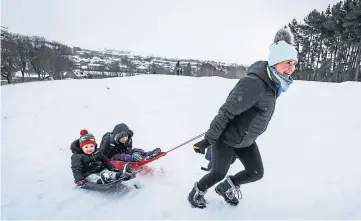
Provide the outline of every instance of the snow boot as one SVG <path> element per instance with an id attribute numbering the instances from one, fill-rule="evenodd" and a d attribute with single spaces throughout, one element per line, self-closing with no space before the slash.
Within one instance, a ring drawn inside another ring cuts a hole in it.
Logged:
<path id="1" fill-rule="evenodd" d="M 100 174 L 101 179 L 102 183 L 102 184 L 106 184 L 110 182 L 110 174 L 106 172 L 104 172 Z"/>
<path id="2" fill-rule="evenodd" d="M 204 200 L 204 195 L 205 195 L 207 191 L 200 191 L 197 185 L 198 184 L 197 181 L 194 185 L 193 189 L 191 191 L 188 196 L 188 200 L 193 208 L 201 208 L 201 209 L 205 208 L 207 203 L 205 199 Z"/>
<path id="3" fill-rule="evenodd" d="M 139 152 L 135 152 L 132 154 L 132 158 L 134 162 L 139 162 L 145 159 L 145 157 L 143 157 Z"/>
<path id="4" fill-rule="evenodd" d="M 124 179 L 122 180 L 127 181 L 131 179 L 135 178 L 136 174 L 136 172 L 133 172 L 130 164 L 126 163 L 128 164 L 125 164 L 123 169 L 122 171 L 117 173 L 117 175 L 119 179 Z"/>
<path id="5" fill-rule="evenodd" d="M 145 159 L 150 159 L 155 157 L 158 156 L 161 151 L 161 149 L 159 148 L 155 148 L 155 149 L 146 153 L 146 155 Z"/>
<path id="6" fill-rule="evenodd" d="M 230 176 L 227 176 L 225 180 L 221 183 L 217 185 L 215 189 L 216 193 L 222 196 L 227 203 L 234 206 L 238 205 L 240 197 L 240 193 L 241 195 L 241 200 L 242 198 L 242 194 L 239 186 L 234 184 L 230 178 Z"/>
<path id="7" fill-rule="evenodd" d="M 124 173 L 132 173 L 133 172 L 130 164 L 128 163 L 127 162 L 124 166 L 123 170 L 121 171 Z"/>

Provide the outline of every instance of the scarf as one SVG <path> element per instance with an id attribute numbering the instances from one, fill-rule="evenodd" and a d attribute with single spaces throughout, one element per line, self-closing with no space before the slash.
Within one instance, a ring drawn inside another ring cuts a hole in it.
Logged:
<path id="1" fill-rule="evenodd" d="M 271 72 L 272 77 L 271 79 L 276 83 L 278 90 L 278 96 L 282 93 L 287 91 L 289 87 L 293 82 L 293 78 L 292 80 L 291 76 L 288 78 L 285 77 L 272 67 L 268 66 L 268 67 Z"/>

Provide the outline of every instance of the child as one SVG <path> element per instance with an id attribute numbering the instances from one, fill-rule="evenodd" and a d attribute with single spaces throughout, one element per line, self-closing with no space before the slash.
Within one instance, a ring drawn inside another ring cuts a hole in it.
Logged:
<path id="1" fill-rule="evenodd" d="M 103 153 L 107 158 L 114 160 L 127 161 L 125 162 L 140 161 L 157 156 L 161 151 L 159 148 L 153 150 L 146 153 L 143 149 L 132 148 L 132 138 L 134 134 L 132 130 L 130 130 L 126 124 L 122 123 L 115 126 L 112 132 L 108 132 L 103 135 L 102 141 L 100 145 L 99 151 Z"/>
<path id="2" fill-rule="evenodd" d="M 80 131 L 80 138 L 76 140 L 72 143 L 70 148 L 73 153 L 71 157 L 71 166 L 75 182 L 78 186 L 82 186 L 87 182 L 91 182 L 99 184 L 105 184 L 110 182 L 121 178 L 125 180 L 129 180 L 133 174 L 130 165 L 125 165 L 123 171 L 117 172 L 113 172 L 114 168 L 107 157 L 103 153 L 98 151 L 96 141 L 94 136 L 84 129 Z"/>

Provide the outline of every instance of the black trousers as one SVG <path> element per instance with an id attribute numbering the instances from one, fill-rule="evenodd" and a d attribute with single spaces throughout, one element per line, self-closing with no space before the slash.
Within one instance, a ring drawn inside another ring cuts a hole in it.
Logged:
<path id="1" fill-rule="evenodd" d="M 198 187 L 201 191 L 205 191 L 211 187 L 215 184 L 224 179 L 227 174 L 230 167 L 234 152 L 240 160 L 244 166 L 245 170 L 239 172 L 230 178 L 235 185 L 245 184 L 259 180 L 263 177 L 264 172 L 263 165 L 260 153 L 256 142 L 251 145 L 251 146 L 243 148 L 234 148 L 227 145 L 221 142 L 216 142 L 212 147 L 212 163 L 213 165 L 211 171 L 202 178 L 198 183 Z"/>

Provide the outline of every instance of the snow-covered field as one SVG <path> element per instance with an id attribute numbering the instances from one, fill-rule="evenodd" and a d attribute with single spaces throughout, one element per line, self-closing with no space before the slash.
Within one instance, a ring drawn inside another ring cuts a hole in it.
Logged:
<path id="1" fill-rule="evenodd" d="M 194 183 L 206 173 L 199 168 L 208 164 L 203 155 L 194 153 L 191 143 L 150 164 L 155 170 L 164 170 L 151 177 L 139 176 L 133 182 L 141 183 L 142 189 L 122 192 L 103 193 L 75 188 L 70 167 L 70 143 L 79 137 L 79 131 L 84 128 L 95 135 L 99 143 L 104 132 L 111 131 L 116 124 L 124 122 L 135 132 L 133 140 L 134 146 L 148 150 L 158 147 L 167 150 L 205 131 L 237 80 L 225 79 L 217 77 L 203 78 L 153 75 L 95 80 L 74 80 L 38 82 L 1 86 L 1 219 L 208 219 L 361 219 L 361 98 L 361 83 L 346 82 L 341 84 L 296 81 L 287 92 L 278 99 L 276 111 L 267 131 L 257 140 L 264 162 L 265 174 L 263 179 L 255 183 L 242 186 L 243 198 L 238 207 L 231 207 L 211 188 L 205 197 L 210 203 L 205 210 L 191 208 L 186 198 Z M 231 167 L 230 173 L 234 173 L 243 168 L 239 161 Z"/>

